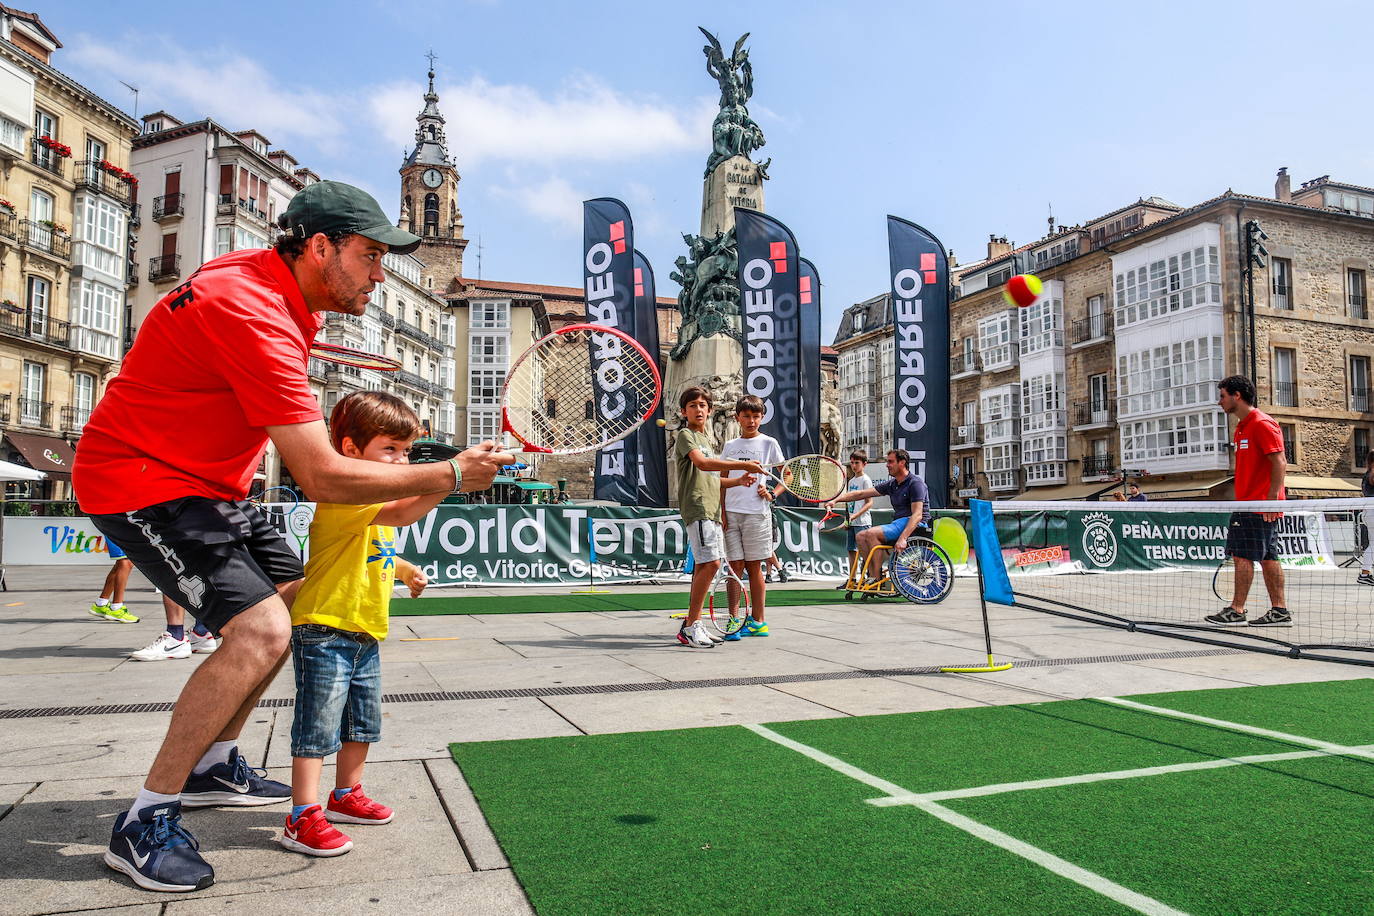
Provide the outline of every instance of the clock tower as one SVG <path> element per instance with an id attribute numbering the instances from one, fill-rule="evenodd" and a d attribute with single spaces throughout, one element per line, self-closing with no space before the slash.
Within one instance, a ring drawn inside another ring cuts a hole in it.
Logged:
<path id="1" fill-rule="evenodd" d="M 436 292 L 447 291 L 456 277 L 461 276 L 463 252 L 467 245 L 461 213 L 458 207 L 458 183 L 460 179 L 454 160 L 448 155 L 444 130 L 444 119 L 439 111 L 432 66 L 428 73 L 428 90 L 424 97 L 425 106 L 417 116 L 415 144 L 400 169 L 401 181 L 400 227 L 422 237 L 422 243 L 414 253 L 426 266 L 425 272 L 433 277 Z"/>

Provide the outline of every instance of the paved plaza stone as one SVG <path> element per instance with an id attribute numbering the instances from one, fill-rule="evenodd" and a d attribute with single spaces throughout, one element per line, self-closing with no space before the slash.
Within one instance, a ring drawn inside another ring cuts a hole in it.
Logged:
<path id="1" fill-rule="evenodd" d="M 128 916 L 263 912 L 280 904 L 279 890 L 309 889 L 312 907 L 333 913 L 398 911 L 530 914 L 530 905 L 446 746 L 451 742 L 574 735 L 867 715 L 1096 696 L 1365 677 L 1370 669 L 1242 653 L 1070 621 L 1016 608 L 990 607 L 995 655 L 1020 664 L 1004 673 L 953 675 L 912 669 L 983 663 L 985 652 L 974 580 L 960 579 L 951 598 L 937 607 L 849 602 L 775 609 L 769 614 L 773 635 L 695 652 L 675 645 L 669 611 L 398 617 L 383 651 L 384 722 L 366 774 L 370 794 L 395 808 L 403 828 L 351 828 L 355 851 L 337 859 L 310 859 L 283 851 L 275 842 L 287 808 L 204 809 L 185 816 L 218 874 L 215 886 L 191 895 L 151 895 L 102 865 L 111 822 L 136 792 L 167 725 L 169 705 L 202 657 L 155 663 L 133 662 L 126 655 L 162 632 L 161 602 L 136 572 L 128 605 L 145 620 L 132 626 L 101 622 L 86 613 L 106 570 L 19 567 L 6 570 L 8 588 L 0 598 L 0 915 L 106 912 Z M 241 747 L 252 764 L 289 779 L 290 669 L 277 679 L 245 730 Z M 89 707 L 160 703 L 151 711 L 97 712 Z M 465 591 L 490 598 L 494 611 L 510 588 Z"/>

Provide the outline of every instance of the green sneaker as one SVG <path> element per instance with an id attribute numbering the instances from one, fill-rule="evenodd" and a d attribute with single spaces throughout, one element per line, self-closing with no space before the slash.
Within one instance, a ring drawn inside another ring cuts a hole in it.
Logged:
<path id="1" fill-rule="evenodd" d="M 760 636 L 765 637 L 769 636 L 769 626 L 767 622 L 760 622 L 751 618 L 745 621 L 744 626 L 740 632 L 742 636 Z"/>
<path id="2" fill-rule="evenodd" d="M 106 605 L 92 604 L 89 612 L 94 616 L 107 620 L 123 623 L 138 623 L 141 618 L 131 613 L 123 606 L 115 607 Z"/>

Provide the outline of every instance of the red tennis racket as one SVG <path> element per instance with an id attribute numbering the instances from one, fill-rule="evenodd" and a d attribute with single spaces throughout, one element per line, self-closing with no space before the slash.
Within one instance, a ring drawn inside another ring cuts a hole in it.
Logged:
<path id="1" fill-rule="evenodd" d="M 519 442 L 525 452 L 566 455 L 598 450 L 628 436 L 651 417 L 661 398 L 662 382 L 656 361 L 635 339 L 616 329 L 588 324 L 579 324 L 560 328 L 535 342 L 519 356 L 509 371 L 502 391 L 502 428 Z"/>
<path id="2" fill-rule="evenodd" d="M 821 532 L 826 533 L 844 529 L 848 526 L 848 512 L 837 512 L 833 507 L 827 508 L 826 512 L 822 517 L 819 522 Z"/>
<path id="3" fill-rule="evenodd" d="M 401 363 L 394 359 L 377 354 L 344 346 L 315 340 L 310 346 L 310 356 L 333 363 L 363 369 L 379 371 L 396 371 L 401 369 Z"/>

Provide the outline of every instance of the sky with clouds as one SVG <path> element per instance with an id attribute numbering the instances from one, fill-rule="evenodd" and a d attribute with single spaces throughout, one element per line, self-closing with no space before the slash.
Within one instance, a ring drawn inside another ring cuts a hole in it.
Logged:
<path id="1" fill-rule="evenodd" d="M 636 244 L 655 266 L 662 296 L 677 293 L 666 275 L 684 247 L 679 233 L 699 230 L 702 180 L 719 90 L 705 71 L 700 24 L 729 44 L 747 31 L 756 89 L 749 109 L 768 139 L 758 158 L 772 157 L 765 209 L 789 225 L 822 277 L 827 342 L 845 306 L 885 290 L 885 214 L 901 215 L 928 227 L 965 263 L 983 258 L 990 233 L 1025 243 L 1043 235 L 1050 209 L 1060 224 L 1080 223 L 1150 194 L 1189 205 L 1227 190 L 1270 195 L 1277 167 L 1288 166 L 1296 183 L 1319 175 L 1374 186 L 1374 131 L 1364 110 L 1374 62 L 1351 36 L 1367 34 L 1373 15 L 1365 4 L 1311 0 L 1300 7 L 1278 2 L 1028 3 L 810 2 L 576 3 L 553 0 L 301 0 L 291 3 L 31 1 L 23 6 L 38 13 L 64 44 L 53 64 L 122 108 L 148 111 L 164 109 L 187 121 L 209 116 L 233 129 L 255 128 L 321 175 L 365 186 L 395 216 L 400 162 L 414 132 L 431 48 L 436 55 L 436 87 L 461 175 L 460 204 L 469 238 L 465 274 L 490 279 L 575 286 L 580 281 L 580 201 L 601 195 L 624 199 L 635 218 Z"/>

